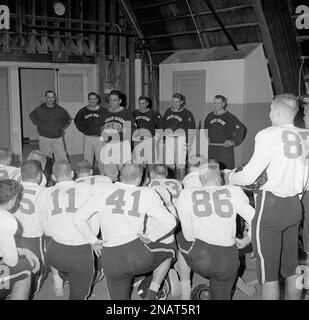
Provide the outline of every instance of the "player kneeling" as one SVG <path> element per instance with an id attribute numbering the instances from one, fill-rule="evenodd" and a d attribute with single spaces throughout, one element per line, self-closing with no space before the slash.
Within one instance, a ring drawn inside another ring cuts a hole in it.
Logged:
<path id="1" fill-rule="evenodd" d="M 143 298 L 149 300 L 157 299 L 162 300 L 166 299 L 169 291 L 172 291 L 172 295 L 175 296 L 179 295 L 180 287 L 178 276 L 175 270 L 170 268 L 176 260 L 171 258 L 166 260 L 141 282 L 138 288 L 138 294 Z M 169 184 L 167 185 L 164 183 L 169 182 L 175 183 L 174 185 L 178 186 L 178 181 L 171 179 L 166 179 L 167 173 L 167 169 L 165 165 L 161 164 L 150 166 L 148 171 L 149 175 L 147 182 L 148 186 L 154 185 L 151 187 L 158 193 L 167 209 L 178 221 L 176 209 L 172 201 L 172 195 L 168 188 Z M 169 245 L 171 249 L 175 250 L 177 253 L 177 246 L 175 241 L 174 230 L 160 240 L 160 242 Z M 155 220 L 150 217 L 145 224 L 145 233 L 149 233 L 157 227 Z M 180 192 L 181 190 L 181 185 L 179 184 Z M 159 183 L 153 183 L 154 181 Z"/>
<path id="2" fill-rule="evenodd" d="M 89 243 L 96 243 L 98 239 L 90 230 L 87 221 L 93 212 L 99 212 L 103 242 L 103 263 L 108 291 L 111 299 L 121 300 L 129 300 L 131 296 L 131 284 L 135 276 L 145 274 L 155 269 L 167 259 L 175 258 L 175 251 L 167 244 L 156 242 L 175 228 L 176 222 L 175 218 L 168 212 L 158 194 L 152 189 L 145 187 L 138 187 L 141 182 L 143 171 L 141 166 L 134 164 L 126 164 L 121 168 L 120 181 L 113 184 L 95 184 L 93 195 L 75 214 L 73 220 L 80 231 Z M 155 220 L 156 226 L 149 234 L 143 234 L 145 216 Z"/>
<path id="3" fill-rule="evenodd" d="M 9 295 L 11 300 L 28 300 L 31 284 L 31 272 L 37 273 L 40 267 L 39 259 L 28 249 L 16 247 L 14 236 L 18 228 L 18 225 L 16 220 L 9 211 L 13 208 L 17 197 L 21 191 L 21 187 L 16 181 L 9 179 L 0 180 L 0 285 L 0 299 L 6 299 Z"/>
<path id="4" fill-rule="evenodd" d="M 90 162 L 86 160 L 83 160 L 76 163 L 76 174 L 77 178 L 76 178 L 75 182 L 82 182 L 89 183 L 93 185 L 97 183 L 112 183 L 112 181 L 110 177 L 102 175 L 96 175 L 92 176 L 93 172 Z"/>
<path id="5" fill-rule="evenodd" d="M 249 205 L 249 200 L 240 187 L 226 185 L 222 186 L 219 166 L 214 163 L 200 167 L 200 179 L 203 187 L 184 189 L 180 195 L 177 202 L 177 208 L 182 228 L 182 232 L 177 235 L 178 246 L 185 260 L 192 270 L 204 277 L 210 277 L 210 291 L 211 299 L 216 300 L 226 300 L 231 299 L 231 294 L 234 283 L 236 279 L 239 264 L 237 247 L 240 248 L 244 247 L 251 241 L 248 235 L 242 239 L 235 238 L 236 228 L 236 213 L 240 215 L 250 224 L 254 214 L 254 209 Z"/>
<path id="6" fill-rule="evenodd" d="M 41 165 L 39 161 L 35 160 L 27 160 L 22 165 L 20 169 L 23 190 L 22 191 L 19 206 L 14 215 L 20 224 L 22 231 L 15 237 L 16 241 L 19 246 L 30 250 L 39 258 L 41 266 L 40 270 L 32 278 L 32 286 L 30 294 L 31 296 L 37 293 L 41 287 L 47 275 L 43 250 L 43 240 L 44 231 L 41 224 L 40 219 L 39 209 L 36 202 L 38 195 L 45 187 L 40 186 L 41 178 Z"/>
<path id="7" fill-rule="evenodd" d="M 69 300 L 86 300 L 90 294 L 94 272 L 93 250 L 97 252 L 97 247 L 91 247 L 78 231 L 73 223 L 72 217 L 75 211 L 84 204 L 91 194 L 92 188 L 91 184 L 81 183 L 75 183 L 72 179 L 74 174 L 68 162 L 64 161 L 54 162 L 53 171 L 54 180 L 57 181 L 56 185 L 45 189 L 39 194 L 37 202 L 40 208 L 41 220 L 45 233 L 52 238 L 47 245 L 46 260 L 49 265 L 58 270 L 60 275 L 64 278 L 69 281 L 70 291 Z M 93 217 L 89 222 L 95 234 L 98 234 L 99 226 L 96 215 L 92 211 Z M 57 274 L 53 271 L 53 275 L 56 280 L 55 284 L 59 290 L 62 284 L 61 279 L 57 278 Z M 98 241 L 99 246 L 102 241 Z"/>

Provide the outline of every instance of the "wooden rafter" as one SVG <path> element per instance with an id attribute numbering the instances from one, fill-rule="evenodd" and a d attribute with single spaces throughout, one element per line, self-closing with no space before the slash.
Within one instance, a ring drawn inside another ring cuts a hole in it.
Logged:
<path id="1" fill-rule="evenodd" d="M 188 14 L 184 15 L 180 15 L 173 17 L 164 18 L 145 21 L 140 23 L 140 25 L 148 25 L 162 23 L 186 19 L 192 18 L 191 14 Z M 246 5 L 242 5 L 225 8 L 220 9 L 216 9 L 217 14 L 218 13 L 224 13 L 237 10 L 241 10 L 251 8 L 253 8 L 252 4 L 248 4 Z M 195 18 L 209 15 L 213 15 L 211 11 L 205 11 L 201 12 L 192 14 Z"/>

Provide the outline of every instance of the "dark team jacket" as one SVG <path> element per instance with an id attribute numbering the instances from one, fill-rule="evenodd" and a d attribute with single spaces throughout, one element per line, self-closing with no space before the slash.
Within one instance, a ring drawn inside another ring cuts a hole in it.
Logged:
<path id="1" fill-rule="evenodd" d="M 131 142 L 131 138 L 133 133 L 137 128 L 134 117 L 131 111 L 127 109 L 124 109 L 118 112 L 112 112 L 107 109 L 102 116 L 100 121 L 102 126 L 101 129 L 103 130 L 108 124 L 113 125 L 119 126 L 119 124 L 123 130 L 124 121 L 129 121 L 131 125 L 131 135 L 123 135 L 122 131 L 119 132 L 120 141 L 126 140 L 130 140 Z"/>
<path id="2" fill-rule="evenodd" d="M 193 115 L 188 109 L 184 108 L 179 111 L 173 111 L 170 107 L 165 113 L 163 118 L 164 124 L 164 130 L 169 129 L 176 131 L 177 129 L 181 129 L 185 130 L 187 137 L 187 133 L 189 129 L 196 129 L 194 116 Z"/>
<path id="3" fill-rule="evenodd" d="M 88 136 L 100 136 L 101 132 L 102 122 L 102 118 L 104 118 L 104 114 L 106 113 L 106 109 L 101 106 L 100 107 L 99 109 L 95 110 L 91 110 L 86 106 L 81 109 L 78 112 L 75 117 L 74 122 L 78 130 L 82 132 L 84 134 Z"/>
<path id="4" fill-rule="evenodd" d="M 33 124 L 37 126 L 37 130 L 39 135 L 43 137 L 50 138 L 60 138 L 63 133 L 63 129 L 69 125 L 71 121 L 71 117 L 67 111 L 59 105 L 55 104 L 55 106 L 50 108 L 46 106 L 46 103 L 39 106 L 32 111 L 29 116 Z"/>
<path id="5" fill-rule="evenodd" d="M 159 112 L 150 109 L 150 110 L 144 113 L 139 111 L 140 110 L 135 110 L 133 113 L 137 127 L 140 129 L 146 129 L 151 132 L 152 136 L 156 135 L 155 134 L 155 129 L 163 129 L 163 119 Z"/>
<path id="6" fill-rule="evenodd" d="M 239 121 L 239 119 L 229 112 L 227 110 L 224 114 L 220 115 L 215 115 L 214 112 L 209 113 L 206 118 L 204 124 L 204 128 L 208 130 L 209 143 L 223 143 L 227 140 L 232 140 L 236 146 L 240 144 L 243 140 L 245 136 L 246 131 L 246 127 Z"/>

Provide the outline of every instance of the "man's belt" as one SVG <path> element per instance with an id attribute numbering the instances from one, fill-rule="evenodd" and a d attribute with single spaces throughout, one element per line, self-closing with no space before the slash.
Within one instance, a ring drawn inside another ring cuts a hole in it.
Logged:
<path id="1" fill-rule="evenodd" d="M 218 146 L 223 147 L 224 145 L 224 143 L 209 143 L 210 146 Z"/>

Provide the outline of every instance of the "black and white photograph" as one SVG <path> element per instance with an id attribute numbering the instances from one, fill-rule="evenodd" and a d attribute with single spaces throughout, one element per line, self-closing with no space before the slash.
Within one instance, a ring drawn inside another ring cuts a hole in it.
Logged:
<path id="1" fill-rule="evenodd" d="M 235 301 L 282 300 L 309 300 L 309 2 L 305 0 L 0 0 L 0 300 L 105 300 L 103 315 L 143 318 L 149 315 L 191 317 L 202 314 L 207 305 L 203 300 Z"/>

